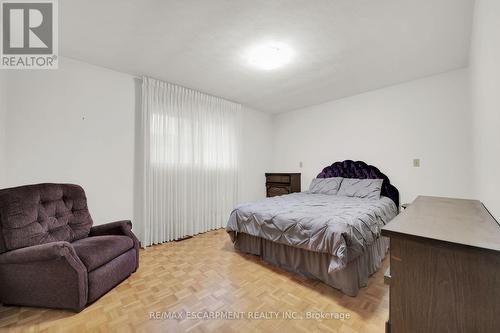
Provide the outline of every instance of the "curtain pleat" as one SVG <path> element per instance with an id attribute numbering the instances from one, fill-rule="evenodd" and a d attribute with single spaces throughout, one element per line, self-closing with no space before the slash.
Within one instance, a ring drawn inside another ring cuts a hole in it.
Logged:
<path id="1" fill-rule="evenodd" d="M 142 82 L 142 122 L 141 126 L 143 148 L 142 203 L 139 236 L 144 247 L 223 227 L 237 199 L 238 185 L 238 159 L 239 135 L 241 127 L 241 105 L 199 92 L 172 84 L 145 77 Z"/>

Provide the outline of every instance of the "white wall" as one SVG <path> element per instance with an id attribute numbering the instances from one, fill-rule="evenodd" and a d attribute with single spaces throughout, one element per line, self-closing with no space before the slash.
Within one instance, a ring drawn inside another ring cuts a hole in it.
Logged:
<path id="1" fill-rule="evenodd" d="M 133 211 L 134 126 L 135 101 L 134 82 L 131 76 L 72 60 L 61 58 L 59 70 L 19 71 L 8 71 L 7 156 L 7 173 L 6 186 L 15 186 L 24 184 L 44 182 L 67 182 L 81 184 L 87 193 L 89 206 L 96 225 L 120 219 L 131 219 Z"/>
<path id="2" fill-rule="evenodd" d="M 272 143 L 273 139 L 272 130 L 272 115 L 247 108 L 243 108 L 243 124 L 242 143 L 239 179 L 240 179 L 239 196 L 239 201 L 242 202 L 254 201 L 265 197 L 265 172 L 270 172 L 272 165 Z"/>
<path id="3" fill-rule="evenodd" d="M 68 182 L 81 184 L 86 191 L 89 205 L 95 224 L 100 224 L 119 219 L 133 219 L 136 188 L 134 177 L 136 142 L 135 138 L 140 98 L 138 91 L 141 83 L 132 76 L 62 57 L 59 70 L 50 71 L 10 71 L 7 76 L 8 102 L 8 112 L 5 125 L 7 129 L 6 178 L 3 187 L 42 182 Z M 241 202 L 265 197 L 264 174 L 271 166 L 271 116 L 251 109 L 244 109 L 243 118 L 244 122 L 240 195 Z M 0 132 L 0 147 L 3 140 Z"/>
<path id="4" fill-rule="evenodd" d="M 401 192 L 403 202 L 410 201 L 419 194 L 465 197 L 473 197 L 474 192 L 472 136 L 468 76 L 468 70 L 460 70 L 274 116 L 244 107 L 243 147 L 240 180 L 240 201 L 250 201 L 265 197 L 264 175 L 265 171 L 297 171 L 303 173 L 303 189 L 307 188 L 310 181 L 323 167 L 337 160 L 360 159 L 375 165 L 388 175 Z M 58 71 L 11 71 L 7 73 L 6 85 L 8 96 L 6 122 L 0 122 L 0 130 L 6 128 L 6 165 L 6 171 L 3 186 L 10 186 L 47 181 L 80 183 L 85 187 L 94 219 L 97 224 L 123 218 L 133 218 L 135 141 L 137 101 L 137 83 L 134 77 L 69 59 L 63 58 Z M 413 168 L 411 164 L 413 158 L 421 158 L 421 168 Z M 299 169 L 299 161 L 303 161 L 304 167 Z M 3 139 L 0 132 L 0 148 Z"/>
<path id="5" fill-rule="evenodd" d="M 0 71 L 0 188 L 4 187 L 5 180 L 6 164 L 5 166 L 6 160 L 5 152 L 6 144 L 6 114 L 7 110 L 6 99 L 7 92 L 6 91 L 5 77 L 5 73 Z"/>
<path id="6" fill-rule="evenodd" d="M 471 53 L 471 72 L 472 106 L 474 118 L 474 140 L 475 180 L 477 184 L 477 197 L 484 202 L 487 207 L 497 219 L 500 219 L 500 196 L 498 192 L 500 185 L 500 61 L 500 0 L 476 0 Z"/>
<path id="7" fill-rule="evenodd" d="M 361 160 L 379 167 L 391 180 L 400 191 L 402 203 L 412 201 L 418 194 L 459 197 L 473 197 L 472 160 L 472 140 L 469 90 L 467 69 L 451 72 L 406 83 L 278 115 L 274 120 L 275 136 L 273 171 L 302 172 L 302 188 L 306 189 L 312 179 L 326 166 L 334 162 L 346 159 Z M 415 169 L 412 165 L 412 158 L 421 158 L 421 167 Z M 301 160 L 304 164 L 303 168 L 298 168 Z"/>

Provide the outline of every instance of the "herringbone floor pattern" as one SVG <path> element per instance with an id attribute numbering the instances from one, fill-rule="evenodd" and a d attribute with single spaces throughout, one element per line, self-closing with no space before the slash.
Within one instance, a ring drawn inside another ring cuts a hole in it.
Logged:
<path id="1" fill-rule="evenodd" d="M 16 307 L 0 307 L 0 330 L 11 332 L 231 332 L 338 332 L 346 333 L 361 332 L 383 332 L 388 313 L 388 287 L 383 284 L 383 273 L 388 264 L 388 258 L 384 262 L 384 267 L 371 277 L 367 288 L 363 288 L 357 297 L 349 297 L 323 284 L 271 266 L 253 256 L 240 254 L 234 250 L 227 234 L 222 230 L 217 230 L 183 241 L 154 246 L 140 252 L 140 269 L 129 278 L 79 314 L 66 311 Z M 307 311 L 350 312 L 351 319 L 340 320 L 330 319 L 309 320 L 277 319 L 251 319 L 247 317 L 237 320 L 188 319 L 184 318 L 155 320 L 150 318 L 151 311 L 194 311 L 279 312 L 294 311 L 300 313 Z"/>

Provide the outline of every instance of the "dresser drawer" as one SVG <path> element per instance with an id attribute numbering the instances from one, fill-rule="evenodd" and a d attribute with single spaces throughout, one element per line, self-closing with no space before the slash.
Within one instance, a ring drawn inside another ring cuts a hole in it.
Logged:
<path id="1" fill-rule="evenodd" d="M 267 197 L 271 197 L 283 195 L 292 193 L 290 187 L 269 186 L 268 186 L 267 189 Z"/>
<path id="2" fill-rule="evenodd" d="M 266 185 L 266 193 L 267 197 L 278 196 L 298 192 L 300 192 L 301 188 L 300 177 L 300 173 L 265 173 Z"/>
<path id="3" fill-rule="evenodd" d="M 266 177 L 266 181 L 270 183 L 286 183 L 286 184 L 290 183 L 290 175 L 269 175 Z"/>

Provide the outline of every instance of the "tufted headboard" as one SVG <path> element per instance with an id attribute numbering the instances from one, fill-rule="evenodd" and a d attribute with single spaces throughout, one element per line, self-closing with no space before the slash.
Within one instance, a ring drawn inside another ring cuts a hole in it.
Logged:
<path id="1" fill-rule="evenodd" d="M 83 189 L 79 185 L 65 184 L 54 184 L 47 183 L 43 184 L 30 185 L 4 189 L 0 190 L 0 253 L 24 247 L 57 241 L 66 241 L 71 242 L 88 236 L 92 223 L 91 217 L 87 207 L 86 197 Z"/>
<path id="2" fill-rule="evenodd" d="M 336 162 L 329 166 L 325 167 L 317 177 L 318 178 L 323 178 L 340 177 L 347 178 L 370 179 L 384 179 L 382 186 L 381 195 L 388 197 L 394 201 L 399 211 L 399 192 L 390 182 L 389 178 L 378 169 L 375 166 L 369 165 L 362 161 L 345 160 L 341 162 Z"/>

